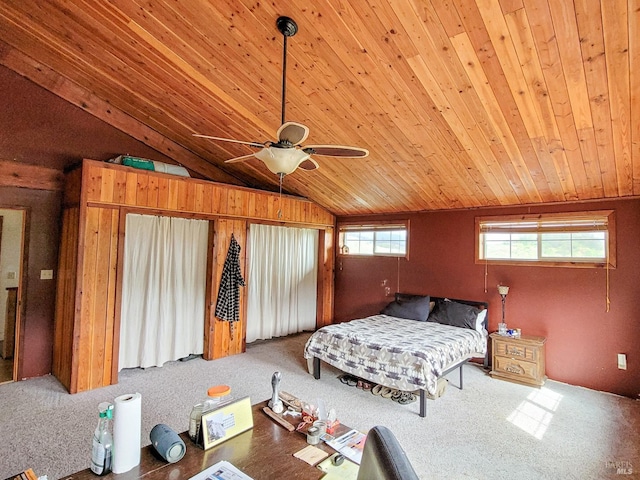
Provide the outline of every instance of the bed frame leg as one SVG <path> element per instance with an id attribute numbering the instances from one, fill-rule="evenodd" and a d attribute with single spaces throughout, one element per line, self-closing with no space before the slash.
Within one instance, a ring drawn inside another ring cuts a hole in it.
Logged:
<path id="1" fill-rule="evenodd" d="M 465 364 L 461 364 L 459 368 L 459 387 L 461 391 L 463 388 L 463 365 Z"/>
<path id="2" fill-rule="evenodd" d="M 313 375 L 315 379 L 320 379 L 320 358 L 314 356 L 313 361 Z"/>
<path id="3" fill-rule="evenodd" d="M 420 389 L 420 417 L 426 417 L 426 409 L 427 411 L 426 402 L 427 398 L 426 397 L 426 391 L 422 389 Z"/>

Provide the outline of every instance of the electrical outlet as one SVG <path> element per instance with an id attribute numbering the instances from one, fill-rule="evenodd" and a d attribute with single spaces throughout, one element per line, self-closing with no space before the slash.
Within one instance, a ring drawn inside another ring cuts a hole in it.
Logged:
<path id="1" fill-rule="evenodd" d="M 627 365 L 626 354 L 618 354 L 618 368 L 624 370 L 628 369 L 627 368 Z"/>
<path id="2" fill-rule="evenodd" d="M 7 273 L 7 279 L 14 280 L 12 279 L 16 279 L 16 272 L 12 271 L 8 272 Z"/>

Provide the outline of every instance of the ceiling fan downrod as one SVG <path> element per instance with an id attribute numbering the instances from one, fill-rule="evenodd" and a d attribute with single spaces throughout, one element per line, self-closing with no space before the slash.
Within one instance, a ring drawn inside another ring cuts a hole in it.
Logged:
<path id="1" fill-rule="evenodd" d="M 295 35 L 298 30 L 298 26 L 294 20 L 286 16 L 282 16 L 277 19 L 276 23 L 278 30 L 283 34 L 283 58 L 282 81 L 282 97 L 281 124 L 285 124 L 286 87 L 286 82 L 287 38 Z"/>

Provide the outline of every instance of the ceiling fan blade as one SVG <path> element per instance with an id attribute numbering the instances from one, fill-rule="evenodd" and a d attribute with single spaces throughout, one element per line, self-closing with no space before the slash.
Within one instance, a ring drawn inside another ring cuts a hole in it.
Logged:
<path id="1" fill-rule="evenodd" d="M 264 147 L 265 145 L 261 143 L 255 142 L 242 141 L 238 140 L 225 138 L 206 135 L 198 134 L 192 134 L 193 136 L 210 139 L 241 144 L 243 144 L 255 147 L 260 148 Z"/>
<path id="2" fill-rule="evenodd" d="M 314 160 L 311 158 L 309 158 L 305 160 L 297 167 L 299 168 L 307 171 L 311 171 L 319 168 L 319 164 Z"/>
<path id="3" fill-rule="evenodd" d="M 280 143 L 289 143 L 293 146 L 297 145 L 305 141 L 309 133 L 309 128 L 305 125 L 294 122 L 284 122 L 279 128 L 277 132 L 277 138 Z"/>
<path id="4" fill-rule="evenodd" d="M 369 151 L 366 149 L 358 147 L 335 145 L 308 145 L 303 148 L 304 151 L 313 155 L 318 155 L 349 158 L 363 158 L 369 156 Z"/>
<path id="5" fill-rule="evenodd" d="M 254 154 L 248 154 L 250 155 L 246 155 L 226 160 L 225 163 L 237 163 L 242 162 L 248 160 L 252 158 L 256 158 Z"/>

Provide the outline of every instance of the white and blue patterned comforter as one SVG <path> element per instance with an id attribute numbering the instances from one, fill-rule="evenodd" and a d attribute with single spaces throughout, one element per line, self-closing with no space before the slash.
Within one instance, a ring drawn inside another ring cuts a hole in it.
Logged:
<path id="1" fill-rule="evenodd" d="M 476 357 L 484 357 L 487 347 L 486 332 L 482 333 L 475 330 L 434 323 L 403 319 L 380 314 L 365 318 L 323 327 L 315 332 L 308 340 L 304 352 L 304 357 L 308 359 L 316 357 L 343 371 L 387 387 L 408 391 L 423 389 L 432 394 L 436 394 L 437 378 L 451 366 L 463 360 Z"/>

